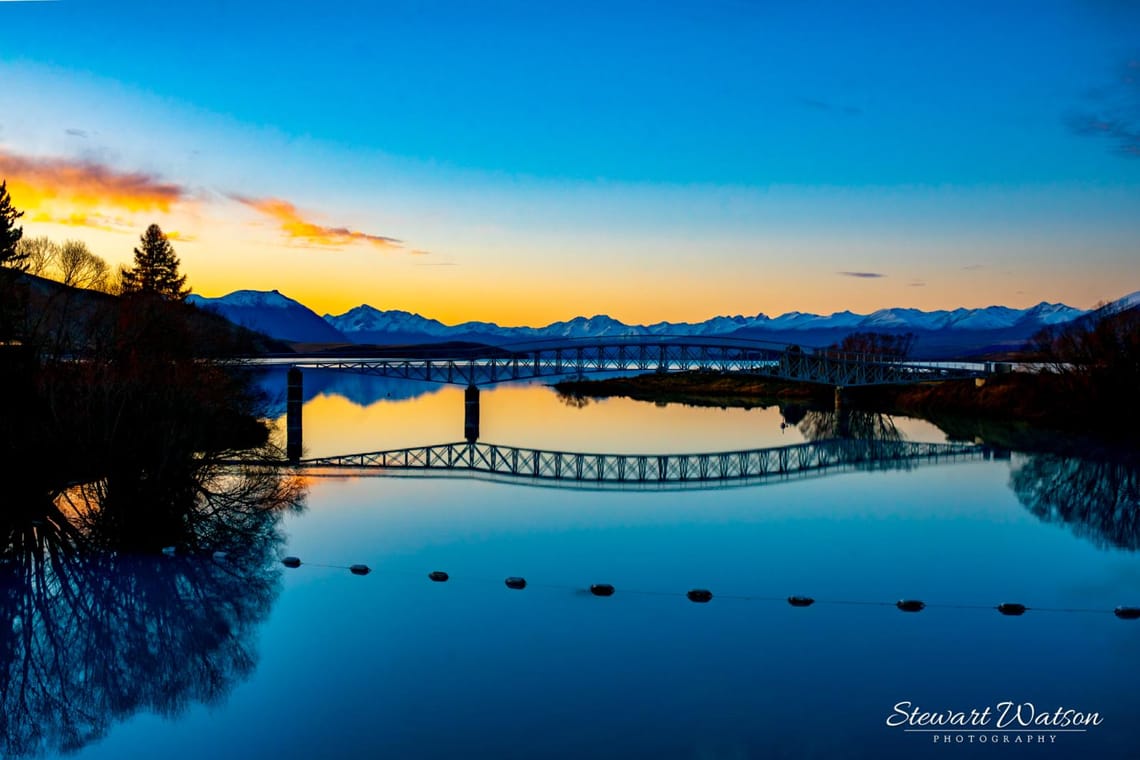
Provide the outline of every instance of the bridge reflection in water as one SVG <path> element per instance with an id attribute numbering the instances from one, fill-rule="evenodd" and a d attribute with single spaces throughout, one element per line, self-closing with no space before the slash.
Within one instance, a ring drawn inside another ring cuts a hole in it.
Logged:
<path id="1" fill-rule="evenodd" d="M 844 387 L 903 384 L 973 378 L 982 380 L 992 369 L 992 365 L 970 368 L 963 366 L 915 363 L 873 354 L 845 352 L 731 338 L 661 338 L 654 340 L 637 337 L 560 341 L 454 350 L 449 356 L 352 359 L 330 358 L 299 359 L 291 363 L 288 382 L 288 458 L 297 465 L 302 451 L 303 368 L 329 369 L 380 377 L 438 383 L 466 385 L 464 435 L 470 445 L 479 438 L 479 406 L 480 386 L 504 382 L 547 377 L 582 376 L 593 373 L 663 373 L 693 371 L 731 373 L 834 386 L 836 409 L 841 408 Z M 487 457 L 494 461 L 501 446 L 472 450 L 472 461 L 480 463 Z M 453 457 L 463 444 L 444 444 L 444 456 Z M 753 475 L 721 475 L 716 477 L 762 477 L 766 471 Z M 614 464 L 624 473 L 624 460 L 617 459 Z M 496 469 L 480 471 L 517 475 Z M 517 453 L 528 450 L 511 450 L 512 463 Z M 546 471 L 538 458 L 538 471 Z M 561 475 L 531 475 L 557 478 Z"/>
<path id="2" fill-rule="evenodd" d="M 379 474 L 451 473 L 519 479 L 542 485 L 560 483 L 582 487 L 619 488 L 627 487 L 740 484 L 853 470 L 908 469 L 921 464 L 989 458 L 996 454 L 988 447 L 963 443 L 924 443 L 896 440 L 829 439 L 786 446 L 726 452 L 679 454 L 629 454 L 583 453 L 540 450 L 478 442 L 460 442 L 300 460 L 296 465 L 308 471 L 333 470 L 373 471 Z"/>

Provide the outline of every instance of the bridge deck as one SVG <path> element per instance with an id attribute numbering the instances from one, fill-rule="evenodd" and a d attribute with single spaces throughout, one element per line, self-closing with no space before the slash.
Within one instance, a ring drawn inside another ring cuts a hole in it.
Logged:
<path id="1" fill-rule="evenodd" d="M 975 370 L 891 360 L 877 355 L 842 353 L 827 349 L 802 349 L 798 347 L 711 339 L 687 341 L 635 342 L 616 340 L 536 346 L 514 349 L 485 349 L 460 356 L 429 358 L 346 359 L 317 359 L 294 362 L 297 367 L 336 369 L 383 377 L 478 386 L 513 380 L 572 376 L 609 372 L 654 372 L 709 371 L 750 374 L 784 380 L 847 386 L 897 384 L 979 377 L 986 373 Z"/>

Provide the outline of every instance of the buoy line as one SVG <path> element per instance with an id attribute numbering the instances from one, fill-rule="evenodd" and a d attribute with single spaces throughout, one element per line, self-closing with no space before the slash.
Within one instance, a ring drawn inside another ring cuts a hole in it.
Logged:
<path id="1" fill-rule="evenodd" d="M 835 605 L 894 607 L 903 612 L 917 613 L 926 609 L 995 610 L 1004 616 L 1018 617 L 1030 612 L 1113 614 L 1118 618 L 1126 620 L 1140 620 L 1140 607 L 1122 605 L 1110 610 L 1091 608 L 1057 607 L 1039 607 L 1013 602 L 1003 602 L 995 605 L 975 604 L 950 604 L 930 603 L 917 599 L 900 599 L 896 601 L 837 599 L 817 599 L 801 595 L 781 596 L 741 594 L 716 594 L 715 598 L 743 601 L 783 602 L 793 607 L 804 608 L 818 604 Z M 527 588 L 545 588 L 576 591 L 588 590 L 593 596 L 610 597 L 618 593 L 619 589 L 610 583 L 596 583 L 583 587 L 560 584 L 533 583 L 521 576 L 508 576 L 502 582 L 508 589 L 521 591 Z M 686 597 L 691 602 L 703 604 L 711 602 L 715 597 L 710 589 L 695 588 L 683 593 L 621 588 L 619 593 L 650 596 Z M 366 564 L 340 565 L 303 562 L 297 556 L 286 556 L 281 561 L 286 568 L 296 569 L 304 565 L 323 568 L 347 570 L 355 575 L 369 575 L 373 570 Z M 448 582 L 451 577 L 447 572 L 436 570 L 425 574 L 429 581 L 436 583 Z M 422 573 L 392 569 L 399 574 L 418 576 Z M 490 579 L 468 577 L 479 582 L 499 583 Z"/>

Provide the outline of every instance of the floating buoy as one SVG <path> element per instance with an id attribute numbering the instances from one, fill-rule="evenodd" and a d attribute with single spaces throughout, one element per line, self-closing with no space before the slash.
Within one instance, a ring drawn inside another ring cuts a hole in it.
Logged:
<path id="1" fill-rule="evenodd" d="M 900 600 L 896 603 L 897 608 L 905 612 L 917 612 L 921 611 L 926 607 L 925 603 L 919 600 Z"/>
<path id="2" fill-rule="evenodd" d="M 449 578 L 448 573 L 441 571 L 433 571 L 428 574 L 429 579 L 434 582 L 446 582 Z"/>
<path id="3" fill-rule="evenodd" d="M 1002 603 L 997 606 L 997 609 L 1001 614 L 1009 616 L 1019 616 L 1025 613 L 1028 608 L 1024 604 L 1014 603 Z"/>
<path id="4" fill-rule="evenodd" d="M 366 575 L 370 573 L 370 569 L 367 565 L 361 564 L 355 564 L 350 566 L 350 572 L 355 575 Z"/>
<path id="5" fill-rule="evenodd" d="M 1115 608 L 1114 613 L 1118 618 L 1131 620 L 1140 619 L 1140 607 L 1135 607 L 1119 606 Z"/>
<path id="6" fill-rule="evenodd" d="M 213 559 L 219 561 L 225 560 L 228 556 L 228 552 L 224 551 L 215 551 L 212 555 Z"/>
<path id="7" fill-rule="evenodd" d="M 509 577 L 505 579 L 505 584 L 508 588 L 520 590 L 526 588 L 526 580 L 521 577 Z"/>
<path id="8" fill-rule="evenodd" d="M 162 548 L 161 553 L 167 556 L 175 556 L 176 552 L 176 546 L 169 546 Z"/>
<path id="9" fill-rule="evenodd" d="M 298 557 L 292 556 L 288 556 L 282 559 L 282 564 L 287 567 L 292 568 L 296 568 L 301 565 L 301 561 Z"/>
<path id="10" fill-rule="evenodd" d="M 713 597 L 711 590 L 699 589 L 694 589 L 687 592 L 687 597 L 690 601 L 698 603 L 708 603 Z"/>
<path id="11" fill-rule="evenodd" d="M 790 605 L 794 607 L 807 607 L 812 605 L 815 602 L 814 598 L 802 596 L 789 596 L 787 600 Z"/>
<path id="12" fill-rule="evenodd" d="M 590 588 L 591 593 L 596 596 L 608 597 L 613 595 L 615 591 L 614 585 L 609 584 L 592 584 Z"/>

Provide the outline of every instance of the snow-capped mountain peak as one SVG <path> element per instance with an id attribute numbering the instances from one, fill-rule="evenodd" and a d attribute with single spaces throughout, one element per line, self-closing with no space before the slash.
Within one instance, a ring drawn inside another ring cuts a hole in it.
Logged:
<path id="1" fill-rule="evenodd" d="M 278 291 L 240 290 L 217 299 L 191 295 L 189 301 L 274 337 L 297 342 L 401 344 L 453 340 L 503 344 L 528 340 L 620 337 L 631 336 L 734 336 L 825 346 L 853 331 L 915 332 L 920 336 L 919 344 L 940 341 L 934 335 L 975 335 L 974 342 L 1011 341 L 1023 340 L 1041 327 L 1066 323 L 1088 312 L 1062 304 L 1043 302 L 1023 310 L 998 305 L 926 312 L 915 308 L 887 308 L 863 315 L 844 310 L 825 315 L 793 311 L 771 318 L 761 312 L 754 315 L 715 316 L 700 322 L 659 322 L 648 325 L 627 324 L 608 315 L 579 316 L 540 327 L 502 326 L 492 322 L 472 321 L 451 326 L 412 311 L 379 309 L 364 303 L 340 315 L 326 314 L 323 319 Z M 1140 307 L 1140 290 L 1112 302 L 1116 308 Z"/>
<path id="2" fill-rule="evenodd" d="M 346 342 L 345 336 L 302 304 L 276 291 L 239 290 L 219 298 L 206 298 L 196 294 L 188 296 L 187 301 L 200 308 L 216 312 L 233 322 L 278 339 L 295 342 L 328 343 Z"/>
<path id="3" fill-rule="evenodd" d="M 1140 291 L 1136 291 L 1113 301 L 1110 305 L 1119 310 L 1124 310 L 1140 306 Z"/>
<path id="4" fill-rule="evenodd" d="M 192 294 L 187 297 L 187 301 L 199 306 L 206 306 L 217 305 L 223 302 L 229 307 L 258 308 L 279 308 L 284 309 L 294 307 L 307 308 L 298 302 L 281 294 L 277 289 L 270 291 L 244 290 L 235 291 L 221 298 L 206 298 L 196 294 Z"/>
<path id="5" fill-rule="evenodd" d="M 437 320 L 426 318 L 419 314 L 400 310 L 381 311 L 369 305 L 365 304 L 355 307 L 341 316 L 324 315 L 324 320 L 343 333 L 378 333 L 421 332 L 425 334 L 438 336 L 446 334 L 449 328 Z"/>
<path id="6" fill-rule="evenodd" d="M 1072 321 L 1087 312 L 1059 303 L 1049 303 L 1044 301 L 1028 309 L 1024 310 L 1022 319 L 1033 319 L 1046 325 L 1054 325 Z M 1140 297 L 1140 292 L 1131 295 Z"/>

